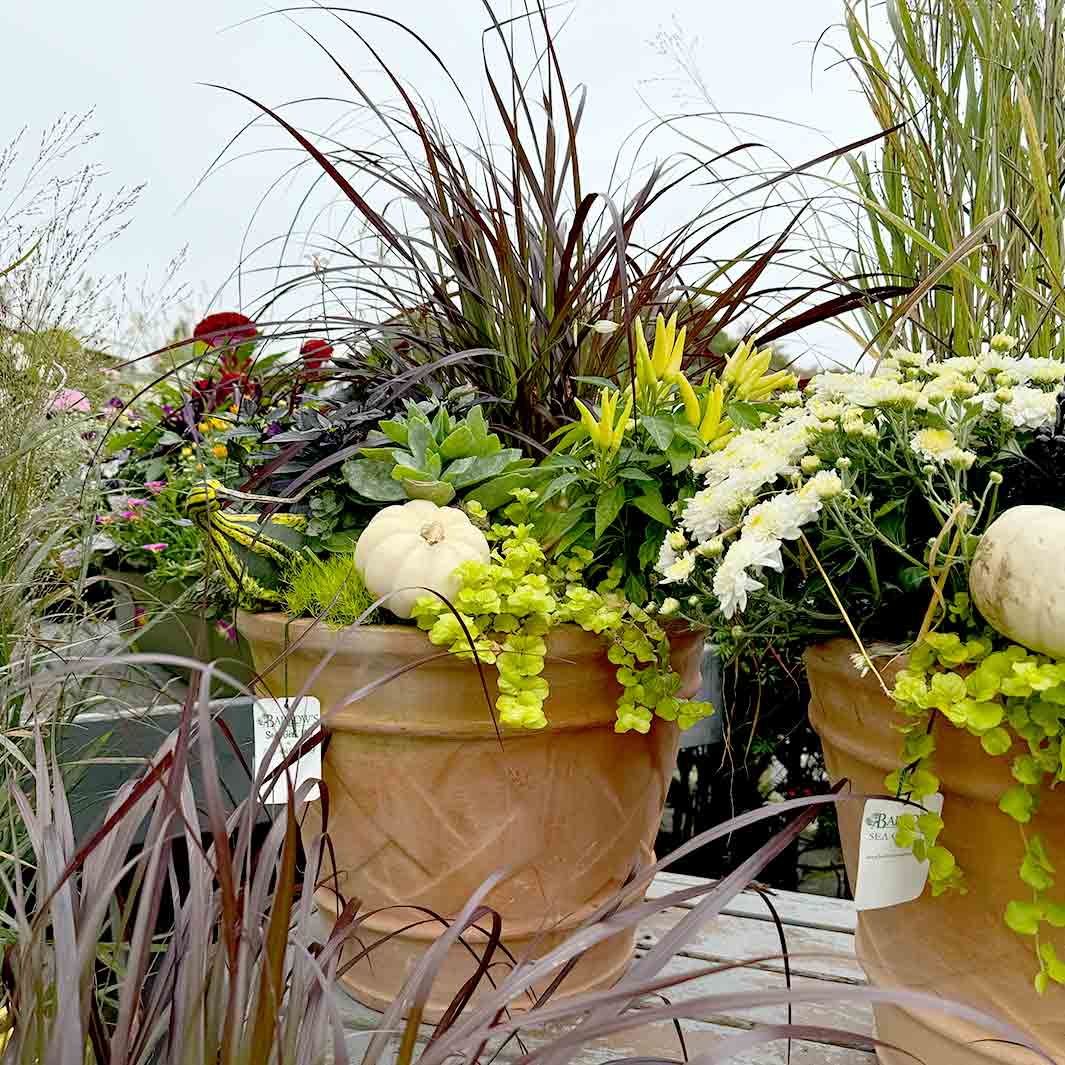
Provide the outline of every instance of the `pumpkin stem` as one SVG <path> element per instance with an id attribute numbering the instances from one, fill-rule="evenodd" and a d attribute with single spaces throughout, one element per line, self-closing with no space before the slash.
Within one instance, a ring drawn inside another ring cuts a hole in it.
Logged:
<path id="1" fill-rule="evenodd" d="M 431 545 L 437 544 L 445 539 L 445 530 L 443 524 L 438 521 L 432 521 L 423 526 L 420 531 L 420 534 L 427 543 Z"/>

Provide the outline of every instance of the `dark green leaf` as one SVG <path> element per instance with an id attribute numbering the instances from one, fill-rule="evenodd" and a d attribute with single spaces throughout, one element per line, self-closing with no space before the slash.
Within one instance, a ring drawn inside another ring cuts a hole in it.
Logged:
<path id="1" fill-rule="evenodd" d="M 761 424 L 761 417 L 757 407 L 752 404 L 741 401 L 733 401 L 727 405 L 726 414 L 733 424 L 740 428 L 747 429 L 758 428 Z"/>
<path id="2" fill-rule="evenodd" d="M 646 584 L 643 579 L 639 574 L 630 572 L 626 577 L 624 585 L 625 595 L 631 603 L 641 606 L 645 603 L 648 597 L 648 590 Z"/>
<path id="3" fill-rule="evenodd" d="M 545 503 L 566 490 L 567 488 L 578 480 L 580 475 L 575 472 L 567 472 L 557 477 L 545 488 L 541 494 L 540 501 L 541 504 Z"/>
<path id="4" fill-rule="evenodd" d="M 619 388 L 617 382 L 608 379 L 604 377 L 591 375 L 592 376 L 576 376 L 572 378 L 573 381 L 595 385 L 596 387 L 605 388 L 611 391 L 615 391 Z"/>
<path id="5" fill-rule="evenodd" d="M 536 488 L 544 479 L 544 473 L 541 469 L 534 467 L 511 470 L 479 486 L 466 494 L 465 499 L 479 502 L 487 510 L 491 512 L 512 501 L 512 490 L 521 487 Z"/>
<path id="6" fill-rule="evenodd" d="M 593 531 L 593 528 L 590 522 L 581 522 L 572 529 L 566 534 L 560 538 L 555 548 L 555 554 L 560 555 L 564 553 Z"/>
<path id="7" fill-rule="evenodd" d="M 647 481 L 654 482 L 655 478 L 643 470 L 636 467 L 628 466 L 618 471 L 618 476 L 625 479 L 640 481 Z"/>
<path id="8" fill-rule="evenodd" d="M 697 429 L 686 422 L 678 422 L 675 426 L 675 434 L 691 445 L 695 451 L 701 450 L 703 445 L 702 441 Z"/>
<path id="9" fill-rule="evenodd" d="M 546 549 L 551 549 L 565 537 L 577 524 L 582 522 L 587 512 L 585 508 L 572 508 L 567 510 L 546 514 L 542 514 L 541 519 L 537 524 L 537 537 Z"/>
<path id="10" fill-rule="evenodd" d="M 676 475 L 680 473 L 689 466 L 694 456 L 691 448 L 686 444 L 676 442 L 668 448 L 666 454 L 669 461 L 672 473 Z"/>
<path id="11" fill-rule="evenodd" d="M 673 518 L 660 496 L 657 490 L 652 490 L 632 500 L 633 504 L 644 513 L 655 520 L 666 526 L 672 526 Z"/>
<path id="12" fill-rule="evenodd" d="M 661 450 L 665 451 L 669 448 L 674 436 L 675 424 L 672 420 L 655 416 L 645 415 L 640 418 L 640 423 Z"/>
<path id="13" fill-rule="evenodd" d="M 925 581 L 928 577 L 928 572 L 926 568 L 919 566 L 909 566 L 902 568 L 899 572 L 899 582 L 903 590 L 907 592 L 912 592 L 918 589 Z"/>
<path id="14" fill-rule="evenodd" d="M 601 493 L 596 504 L 595 527 L 595 538 L 597 542 L 617 516 L 625 502 L 626 496 L 624 485 L 618 484 Z"/>

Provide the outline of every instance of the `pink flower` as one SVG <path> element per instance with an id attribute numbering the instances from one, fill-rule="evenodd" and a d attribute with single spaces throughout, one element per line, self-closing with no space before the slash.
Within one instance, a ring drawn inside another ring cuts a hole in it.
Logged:
<path id="1" fill-rule="evenodd" d="M 235 643 L 237 640 L 237 632 L 234 625 L 227 622 L 222 619 L 218 619 L 215 624 L 216 631 L 227 640 Z"/>
<path id="2" fill-rule="evenodd" d="M 154 496 L 159 495 L 164 489 L 167 483 L 165 480 L 155 480 L 151 481 L 146 481 L 144 487 Z"/>
<path id="3" fill-rule="evenodd" d="M 161 542 L 143 545 L 143 549 L 154 553 L 160 553 L 168 548 L 168 543 L 164 542 Z"/>
<path id="4" fill-rule="evenodd" d="M 91 405 L 85 394 L 75 389 L 62 389 L 53 396 L 50 403 L 50 410 L 57 412 L 91 413 Z"/>
<path id="5" fill-rule="evenodd" d="M 134 510 L 148 506 L 149 501 L 142 498 L 132 497 L 127 499 L 126 503 L 127 507 Z"/>
<path id="6" fill-rule="evenodd" d="M 138 512 L 134 510 L 128 509 L 120 512 L 120 517 L 129 520 L 136 520 L 139 516 Z"/>
<path id="7" fill-rule="evenodd" d="M 113 515 L 108 514 L 106 515 L 97 515 L 94 522 L 99 525 L 108 525 L 113 524 L 114 520 Z"/>
<path id="8" fill-rule="evenodd" d="M 135 627 L 141 627 L 145 625 L 147 621 L 147 613 L 144 607 L 137 605 L 133 606 L 133 623 Z"/>

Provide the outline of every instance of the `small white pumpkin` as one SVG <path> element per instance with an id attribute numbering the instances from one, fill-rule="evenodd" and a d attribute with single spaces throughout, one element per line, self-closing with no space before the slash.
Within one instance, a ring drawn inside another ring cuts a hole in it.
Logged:
<path id="1" fill-rule="evenodd" d="M 1065 658 L 1065 511 L 1046 506 L 1025 505 L 1010 508 L 994 521 L 978 543 L 970 570 L 970 591 L 974 603 L 987 622 L 1001 634 L 1031 650 L 1058 658 Z"/>
<path id="2" fill-rule="evenodd" d="M 451 599 L 459 592 L 460 584 L 453 571 L 462 563 L 469 560 L 488 561 L 491 550 L 483 533 L 472 524 L 465 513 L 459 509 L 439 506 L 431 501 L 416 499 L 403 504 L 386 507 L 375 515 L 358 539 L 355 550 L 355 564 L 370 593 L 376 598 L 395 592 L 383 605 L 399 618 L 409 618 L 416 600 L 431 589 Z"/>

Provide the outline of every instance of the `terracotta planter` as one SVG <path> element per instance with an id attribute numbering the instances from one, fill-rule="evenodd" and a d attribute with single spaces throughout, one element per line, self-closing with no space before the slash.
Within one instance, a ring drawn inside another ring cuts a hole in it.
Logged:
<path id="1" fill-rule="evenodd" d="M 989 758 L 976 738 L 947 725 L 937 730 L 936 770 L 943 783 L 945 828 L 941 841 L 954 852 L 968 879 L 968 895 L 950 894 L 935 899 L 928 893 L 904 905 L 859 914 L 856 953 L 874 985 L 932 992 L 986 1010 L 1026 1031 L 1058 1061 L 1065 1062 L 1065 988 L 1052 986 L 1043 998 L 1035 993 L 1032 981 L 1037 968 L 1032 939 L 1015 936 L 1002 921 L 1008 900 L 1026 896 L 1017 874 L 1023 851 L 1017 826 L 996 808 L 1001 794 L 1012 782 L 1008 758 Z M 858 648 L 849 640 L 836 640 L 809 650 L 804 658 L 811 688 L 810 720 L 823 742 L 827 768 L 833 781 L 849 778 L 855 792 L 883 794 L 885 774 L 898 768 L 902 740 L 893 727 L 899 716 L 871 673 L 861 679 L 848 658 Z M 971 1025 L 942 1014 L 879 1006 L 876 1011 L 879 1036 L 932 1065 L 986 1065 L 1009 1062 L 1023 1065 L 1040 1060 L 1030 1052 L 978 1040 L 990 1037 Z M 1051 859 L 1059 871 L 1065 870 L 1065 792 L 1045 791 L 1034 825 L 1043 835 Z M 846 864 L 853 888 L 862 803 L 858 801 L 837 806 Z M 914 1059 L 880 1050 L 884 1065 L 909 1065 Z M 882 669 L 889 687 L 904 661 L 899 659 Z M 1058 953 L 1065 951 L 1065 934 L 1056 933 Z"/>
<path id="2" fill-rule="evenodd" d="M 214 623 L 193 610 L 173 611 L 173 605 L 188 589 L 178 582 L 157 587 L 149 585 L 140 571 L 106 571 L 114 599 L 116 619 L 126 632 L 133 632 L 134 608 L 141 608 L 149 618 L 157 618 L 160 613 L 167 613 L 137 635 L 134 644 L 136 651 L 147 654 L 170 654 L 205 662 L 215 662 L 231 676 L 249 686 L 254 676 L 249 646 L 241 637 L 232 642 L 217 630 Z M 218 697 L 233 694 L 237 689 L 217 679 L 212 686 L 212 695 Z M 165 671 L 186 679 L 189 671 L 176 667 L 161 666 Z"/>
<path id="3" fill-rule="evenodd" d="M 568 625 L 548 637 L 549 728 L 539 731 L 506 730 L 500 746 L 475 666 L 445 654 L 405 673 L 355 703 L 344 704 L 359 686 L 438 652 L 416 628 L 384 625 L 334 631 L 309 621 L 289 622 L 282 614 L 239 614 L 238 622 L 262 671 L 291 648 L 283 663 L 266 672 L 262 686 L 274 694 L 308 692 L 320 698 L 331 734 L 322 769 L 330 801 L 329 831 L 337 853 L 341 894 L 362 900 L 364 910 L 398 907 L 370 918 L 361 935 L 369 942 L 424 917 L 414 905 L 453 918 L 490 874 L 505 868 L 510 873 L 486 901 L 501 914 L 503 942 L 516 957 L 543 954 L 618 890 L 637 864 L 649 863 L 679 744 L 677 726 L 657 720 L 647 736 L 613 732 L 618 686 L 602 640 Z M 358 1000 L 378 1009 L 393 1000 L 413 965 L 441 930 L 427 923 L 402 932 L 346 973 L 345 982 Z M 625 932 L 602 944 L 581 959 L 561 989 L 570 995 L 610 985 L 623 973 L 632 955 L 633 935 Z M 436 1018 L 475 969 L 475 960 L 462 947 L 452 950 L 434 986 L 428 1013 Z M 675 641 L 675 663 L 690 694 L 698 690 L 702 634 L 688 633 Z M 320 906 L 336 914 L 334 896 L 319 891 Z M 307 681 L 328 651 L 335 655 L 315 679 Z M 485 670 L 494 700 L 494 669 Z"/>

